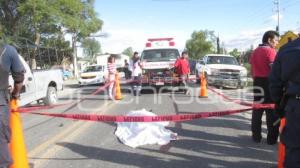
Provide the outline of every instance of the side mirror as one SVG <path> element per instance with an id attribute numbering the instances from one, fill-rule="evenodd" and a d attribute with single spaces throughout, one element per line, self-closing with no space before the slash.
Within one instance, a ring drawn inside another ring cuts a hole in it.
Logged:
<path id="1" fill-rule="evenodd" d="M 202 65 L 204 65 L 206 63 L 202 60 L 201 60 L 198 62 Z"/>

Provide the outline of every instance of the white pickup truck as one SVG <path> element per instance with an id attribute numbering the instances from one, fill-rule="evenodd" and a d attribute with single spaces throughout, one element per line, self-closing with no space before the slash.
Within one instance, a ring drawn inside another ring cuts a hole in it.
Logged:
<path id="1" fill-rule="evenodd" d="M 209 55 L 204 56 L 202 60 L 201 59 L 197 65 L 196 66 L 197 73 L 198 78 L 200 74 L 204 71 L 207 78 L 207 80 L 208 84 L 213 85 L 219 87 L 238 88 L 242 88 L 246 86 L 247 82 L 247 69 L 239 64 L 235 58 L 235 57 L 228 55 L 213 54 L 209 54 Z"/>
<path id="2" fill-rule="evenodd" d="M 63 78 L 62 71 L 58 69 L 56 70 L 42 70 L 32 71 L 28 65 L 22 57 L 20 55 L 20 58 L 26 70 L 24 84 L 21 93 L 20 102 L 20 106 L 21 106 L 34 102 L 34 101 L 43 100 L 44 104 L 47 105 L 51 105 L 56 104 L 58 100 L 57 97 L 57 91 L 63 90 Z M 13 81 L 11 77 L 10 78 L 10 85 L 13 86 Z"/>

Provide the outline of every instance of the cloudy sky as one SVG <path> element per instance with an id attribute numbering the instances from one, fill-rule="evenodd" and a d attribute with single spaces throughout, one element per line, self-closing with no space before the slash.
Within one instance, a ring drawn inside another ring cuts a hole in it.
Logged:
<path id="1" fill-rule="evenodd" d="M 102 31 L 110 35 L 106 38 L 96 38 L 101 43 L 103 52 L 121 53 L 126 47 L 133 47 L 134 50 L 141 51 L 145 45 L 146 39 L 154 37 L 174 37 L 177 44 L 180 49 L 184 48 L 186 40 L 190 38 L 191 33 L 195 30 L 212 30 L 221 37 L 221 41 L 229 51 L 234 48 L 242 50 L 249 48 L 252 43 L 255 47 L 261 41 L 261 37 L 264 31 L 274 29 L 277 24 L 276 7 L 273 0 L 179 0 L 96 0 L 95 7 L 99 17 L 105 22 Z M 281 11 L 280 28 L 282 33 L 288 30 L 300 31 L 300 0 L 280 0 Z"/>

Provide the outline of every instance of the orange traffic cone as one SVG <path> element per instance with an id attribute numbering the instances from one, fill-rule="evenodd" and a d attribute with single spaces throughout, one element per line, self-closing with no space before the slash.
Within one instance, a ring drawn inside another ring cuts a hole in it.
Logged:
<path id="1" fill-rule="evenodd" d="M 207 98 L 208 97 L 207 90 L 207 83 L 204 71 L 203 71 L 201 75 L 200 76 L 200 83 L 201 81 L 200 86 L 200 96 L 198 97 L 203 98 Z"/>
<path id="2" fill-rule="evenodd" d="M 18 109 L 18 101 L 14 99 L 12 100 L 11 99 L 10 105 L 12 111 L 14 111 L 10 113 L 10 126 L 12 131 L 11 135 L 10 150 L 13 161 L 13 164 L 9 167 L 12 168 L 29 168 L 29 165 L 27 156 L 26 147 L 24 142 L 22 124 L 20 116 L 18 112 L 15 111 Z"/>
<path id="3" fill-rule="evenodd" d="M 278 148 L 279 146 L 278 153 L 278 168 L 284 168 L 284 167 L 283 163 L 284 165 L 285 153 L 285 145 L 280 142 L 279 141 L 279 145 Z M 280 123 L 280 130 L 282 130 L 285 126 L 286 122 L 285 118 L 283 118 Z"/>
<path id="4" fill-rule="evenodd" d="M 117 72 L 115 79 L 115 90 L 116 88 L 115 93 L 115 100 L 122 100 L 123 99 L 121 91 L 120 84 L 119 74 Z"/>

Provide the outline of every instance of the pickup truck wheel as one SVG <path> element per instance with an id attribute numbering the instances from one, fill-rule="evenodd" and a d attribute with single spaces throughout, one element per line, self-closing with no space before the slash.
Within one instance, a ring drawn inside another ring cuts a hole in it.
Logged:
<path id="1" fill-rule="evenodd" d="M 57 91 L 55 87 L 49 86 L 48 88 L 46 97 L 44 99 L 44 103 L 47 105 L 52 105 L 57 103 Z"/>

